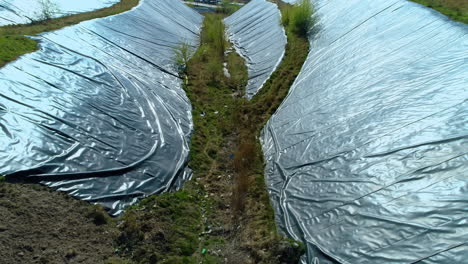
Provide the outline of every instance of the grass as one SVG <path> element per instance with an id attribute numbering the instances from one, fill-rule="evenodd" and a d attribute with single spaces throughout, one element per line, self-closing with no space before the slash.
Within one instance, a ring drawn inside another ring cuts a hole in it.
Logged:
<path id="1" fill-rule="evenodd" d="M 452 19 L 463 23 L 468 24 L 468 0 L 412 0 L 412 1 L 426 6 L 432 8 L 449 17 Z"/>
<path id="2" fill-rule="evenodd" d="M 16 59 L 20 56 L 37 50 L 37 43 L 34 41 L 23 36 L 33 36 L 40 33 L 52 31 L 84 21 L 96 18 L 104 17 L 117 14 L 129 10 L 138 4 L 140 0 L 123 0 L 118 3 L 110 7 L 101 9 L 95 11 L 68 16 L 54 19 L 47 20 L 40 22 L 23 25 L 12 25 L 0 27 L 0 67 Z"/>
<path id="3" fill-rule="evenodd" d="M 193 182 L 191 187 L 190 182 L 184 190 L 174 193 L 168 193 L 148 198 L 127 211 L 123 218 L 123 223 L 120 228 L 122 231 L 117 241 L 118 248 L 121 256 L 132 260 L 137 263 L 198 263 L 192 256 L 199 250 L 199 234 L 203 232 L 202 212 L 199 208 L 208 206 L 202 188 Z"/>
<path id="4" fill-rule="evenodd" d="M 11 61 L 15 60 L 18 56 L 37 50 L 37 42 L 33 40 L 26 37 L 16 35 L 16 36 L 12 35 L 4 36 L 0 35 L 0 67 Z"/>
<path id="5" fill-rule="evenodd" d="M 263 126 L 280 104 L 297 76 L 308 53 L 309 44 L 307 39 L 291 27 L 287 27 L 288 42 L 284 59 L 262 90 L 250 101 L 243 97 L 247 79 L 247 69 L 243 60 L 233 49 L 224 37 L 224 26 L 221 22 L 226 15 L 220 13 L 206 15 L 201 36 L 201 45 L 181 73 L 188 80 L 184 88 L 193 105 L 194 133 L 192 137 L 189 166 L 194 170 L 194 179 L 190 181 L 178 192 L 149 197 L 126 212 L 121 227 L 122 236 L 118 241 L 121 257 L 139 263 L 226 263 L 257 263 L 298 263 L 299 258 L 305 251 L 303 244 L 281 237 L 277 232 L 274 216 L 264 179 L 264 162 L 258 137 Z M 223 64 L 227 67 L 231 77 L 224 76 Z M 282 5 L 282 11 L 289 9 L 290 5 Z"/>

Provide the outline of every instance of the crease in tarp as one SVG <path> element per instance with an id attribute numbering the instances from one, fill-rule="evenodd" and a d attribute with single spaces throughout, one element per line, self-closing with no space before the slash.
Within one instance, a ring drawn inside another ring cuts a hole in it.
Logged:
<path id="1" fill-rule="evenodd" d="M 307 254 L 302 258 L 302 263 L 464 263 L 468 257 L 468 227 L 466 223 L 468 195 L 468 181 L 465 174 L 468 170 L 468 114 L 467 107 L 468 55 L 467 50 L 468 26 L 451 20 L 432 10 L 404 0 L 361 0 L 339 1 L 314 0 L 317 21 L 310 39 L 310 53 L 288 96 L 263 129 L 262 142 L 266 164 L 267 185 L 281 232 L 307 243 Z"/>
<path id="2" fill-rule="evenodd" d="M 40 44 L 39 51 L 26 55 L 0 69 L 0 104 L 5 111 L 0 112 L 0 123 L 3 132 L 0 136 L 0 175 L 5 175 L 9 181 L 37 182 L 67 193 L 76 198 L 100 204 L 106 207 L 112 215 L 119 215 L 128 206 L 149 195 L 178 189 L 184 181 L 191 177 L 191 170 L 187 167 L 190 137 L 193 129 L 190 103 L 181 86 L 182 82 L 174 67 L 174 51 L 182 42 L 194 47 L 198 47 L 202 16 L 179 1 L 171 0 L 142 0 L 138 6 L 125 13 L 105 18 L 92 20 L 36 37 Z"/>
<path id="3" fill-rule="evenodd" d="M 246 62 L 248 73 L 248 80 L 245 94 L 248 99 L 252 98 L 263 86 L 281 62 L 285 52 L 285 48 L 287 40 L 284 30 L 281 24 L 281 14 L 276 4 L 262 0 L 253 0 L 224 20 L 228 37 L 237 52 Z"/>

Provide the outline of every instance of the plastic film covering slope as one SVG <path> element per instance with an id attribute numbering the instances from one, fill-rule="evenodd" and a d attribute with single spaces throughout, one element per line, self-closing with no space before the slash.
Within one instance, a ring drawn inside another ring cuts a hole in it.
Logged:
<path id="1" fill-rule="evenodd" d="M 251 99 L 262 87 L 279 64 L 283 58 L 287 41 L 283 27 L 281 25 L 281 15 L 279 10 L 275 4 L 262 0 L 253 0 L 229 17 L 224 20 L 229 38 L 238 52 L 246 61 L 248 69 L 248 83 L 246 89 L 246 96 Z"/>
<path id="2" fill-rule="evenodd" d="M 191 105 L 181 87 L 181 81 L 172 68 L 174 48 L 183 42 L 197 46 L 202 17 L 197 13 L 177 0 L 143 0 L 137 8 L 125 13 L 107 18 L 90 21 L 40 36 L 40 51 L 25 56 L 0 70 L 0 175 L 6 175 L 11 180 L 18 179 L 36 181 L 69 194 L 76 198 L 102 204 L 108 208 L 112 214 L 119 214 L 125 208 L 144 196 L 177 188 L 183 180 L 190 176 L 190 171 L 186 168 L 189 138 L 192 131 Z"/>
<path id="3" fill-rule="evenodd" d="M 287 98 L 265 127 L 263 139 L 268 186 L 281 228 L 286 233 L 307 243 L 308 251 L 305 263 L 466 263 L 468 256 L 468 154 L 468 90 L 468 26 L 449 20 L 434 11 L 404 0 L 319 0 L 315 2 L 319 21 L 311 41 L 311 52 Z"/>
<path id="4" fill-rule="evenodd" d="M 0 0 L 0 26 L 14 24 L 27 24 L 39 19 L 42 11 L 47 6 L 51 7 L 53 6 L 58 8 L 51 8 L 53 18 L 54 17 L 59 17 L 74 14 L 92 11 L 98 9 L 108 7 L 120 1 L 118 0 L 82 0 L 78 1 L 64 0 L 49 0 L 52 5 L 48 4 L 41 5 L 41 1 L 46 4 L 48 1 L 40 0 Z"/>

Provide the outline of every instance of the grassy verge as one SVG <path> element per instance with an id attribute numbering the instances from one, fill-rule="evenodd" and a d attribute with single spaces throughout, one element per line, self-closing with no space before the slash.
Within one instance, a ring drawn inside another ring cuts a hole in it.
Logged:
<path id="1" fill-rule="evenodd" d="M 84 13 L 53 19 L 31 24 L 21 25 L 13 25 L 0 27 L 0 67 L 4 66 L 7 63 L 16 59 L 20 56 L 35 51 L 37 48 L 37 43 L 34 41 L 23 36 L 26 35 L 33 36 L 45 32 L 56 30 L 68 26 L 76 24 L 83 21 L 117 14 L 129 10 L 138 4 L 140 0 L 121 0 L 120 2 L 110 7 L 101 9 L 91 12 Z"/>
<path id="2" fill-rule="evenodd" d="M 287 30 L 288 43 L 283 61 L 259 94 L 250 101 L 242 97 L 247 81 L 247 70 L 243 60 L 224 38 L 223 14 L 208 14 L 205 19 L 201 39 L 201 46 L 183 69 L 182 74 L 188 78 L 185 89 L 193 105 L 193 115 L 195 130 L 191 144 L 190 166 L 194 172 L 194 179 L 186 184 L 181 191 L 148 198 L 127 211 L 120 226 L 121 236 L 117 243 L 121 257 L 139 263 L 297 263 L 299 258 L 304 252 L 304 248 L 301 244 L 284 238 L 277 234 L 273 210 L 270 203 L 263 176 L 264 165 L 260 144 L 257 139 L 263 126 L 282 101 L 299 72 L 308 53 L 308 41 L 290 26 Z M 223 64 L 230 74 L 227 78 Z"/>
<path id="3" fill-rule="evenodd" d="M 452 19 L 463 23 L 468 24 L 468 0 L 410 0 L 412 1 L 426 6 L 432 8 L 449 17 Z"/>

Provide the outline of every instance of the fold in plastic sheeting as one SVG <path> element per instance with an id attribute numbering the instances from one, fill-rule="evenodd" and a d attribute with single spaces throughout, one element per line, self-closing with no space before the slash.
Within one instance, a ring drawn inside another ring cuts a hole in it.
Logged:
<path id="1" fill-rule="evenodd" d="M 264 129 L 263 142 L 268 186 L 275 209 L 277 220 L 284 232 L 307 243 L 308 252 L 304 263 L 383 263 L 465 263 L 468 259 L 468 102 L 468 26 L 453 21 L 428 8 L 402 0 L 316 0 L 315 4 L 319 21 L 313 30 L 309 57 L 286 99 Z"/>
<path id="2" fill-rule="evenodd" d="M 58 17 L 91 11 L 111 6 L 119 2 L 121 0 L 81 0 L 77 1 L 65 0 L 0 0 L 0 26 L 15 24 L 26 24 L 40 19 L 43 10 L 49 10 L 51 16 L 55 18 Z"/>
<path id="3" fill-rule="evenodd" d="M 238 53 L 246 60 L 248 71 L 248 83 L 246 89 L 246 97 L 251 98 L 257 93 L 275 70 L 284 56 L 287 39 L 283 28 L 281 25 L 281 15 L 277 5 L 263 0 L 253 0 L 229 17 L 224 20 L 229 39 L 233 44 Z"/>
<path id="4" fill-rule="evenodd" d="M 40 36 L 40 51 L 24 56 L 0 70 L 0 175 L 6 175 L 9 180 L 19 179 L 39 182 L 79 199 L 101 204 L 108 208 L 113 215 L 120 214 L 123 209 L 145 196 L 178 188 L 183 180 L 191 176 L 187 166 L 189 139 L 192 129 L 191 105 L 181 87 L 182 82 L 173 66 L 174 48 L 183 43 L 188 43 L 194 47 L 198 46 L 202 16 L 177 0 L 143 0 L 139 6 L 128 12 L 107 18 L 93 20 Z"/>

